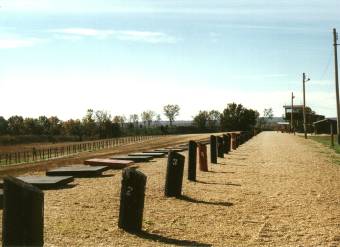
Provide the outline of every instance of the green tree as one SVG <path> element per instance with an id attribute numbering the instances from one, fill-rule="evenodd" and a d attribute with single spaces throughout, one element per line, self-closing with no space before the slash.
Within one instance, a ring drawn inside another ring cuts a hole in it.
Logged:
<path id="1" fill-rule="evenodd" d="M 95 137 L 97 130 L 96 126 L 94 113 L 93 109 L 88 109 L 85 116 L 83 118 L 82 122 L 84 129 L 84 134 L 89 137 Z"/>
<path id="2" fill-rule="evenodd" d="M 43 134 L 47 135 L 49 134 L 50 124 L 50 123 L 47 117 L 45 116 L 39 116 L 37 122 L 38 120 L 38 130 L 39 128 L 38 132 L 39 134 Z"/>
<path id="3" fill-rule="evenodd" d="M 54 116 L 53 116 L 49 118 L 48 119 L 49 124 L 48 135 L 52 136 L 59 135 L 60 135 L 62 131 L 62 122 L 58 117 Z"/>
<path id="4" fill-rule="evenodd" d="M 20 135 L 24 133 L 24 120 L 22 116 L 20 116 L 14 115 L 16 116 L 11 116 L 8 120 L 8 129 L 10 134 L 15 135 Z"/>
<path id="5" fill-rule="evenodd" d="M 193 120 L 193 124 L 199 128 L 201 130 L 206 130 L 208 121 L 209 121 L 209 113 L 206 111 L 199 111 L 199 113 L 195 116 Z"/>
<path id="6" fill-rule="evenodd" d="M 24 134 L 33 135 L 40 135 L 41 133 L 41 127 L 39 125 L 38 119 L 32 118 L 25 118 L 24 121 Z"/>
<path id="7" fill-rule="evenodd" d="M 257 111 L 243 107 L 241 104 L 232 103 L 231 102 L 223 112 L 221 116 L 221 127 L 223 131 L 248 131 L 252 129 L 256 124 L 259 114 Z"/>
<path id="8" fill-rule="evenodd" d="M 210 129 L 217 129 L 215 128 L 219 125 L 221 118 L 221 113 L 219 111 L 215 110 L 211 110 L 208 114 L 208 124 Z"/>
<path id="9" fill-rule="evenodd" d="M 4 117 L 0 116 L 0 135 L 3 135 L 8 133 L 8 122 Z"/>
<path id="10" fill-rule="evenodd" d="M 78 136 L 80 142 L 81 141 L 82 141 L 84 133 L 84 130 L 82 122 L 78 119 L 75 120 L 71 119 L 64 122 L 63 121 L 63 126 L 64 132 L 66 135 L 73 136 Z"/>
<path id="11" fill-rule="evenodd" d="M 111 116 L 108 112 L 104 111 L 96 111 L 95 114 L 95 118 L 97 126 L 97 131 L 98 129 L 100 138 L 107 138 L 112 136 L 112 125 Z"/>
<path id="12" fill-rule="evenodd" d="M 141 113 L 141 118 L 145 126 L 147 122 L 148 126 L 149 128 L 152 122 L 154 117 L 155 117 L 156 113 L 154 111 L 148 110 Z"/>
<path id="13" fill-rule="evenodd" d="M 179 115 L 180 107 L 177 105 L 173 105 L 169 104 L 163 107 L 164 113 L 165 116 L 169 119 L 170 125 L 171 127 L 172 125 L 172 124 L 176 117 L 177 116 Z"/>

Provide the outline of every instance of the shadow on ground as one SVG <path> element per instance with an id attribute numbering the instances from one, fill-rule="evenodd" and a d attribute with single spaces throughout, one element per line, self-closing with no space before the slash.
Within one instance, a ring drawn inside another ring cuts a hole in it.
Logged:
<path id="1" fill-rule="evenodd" d="M 216 202 L 204 201 L 193 198 L 190 197 L 185 195 L 182 195 L 178 197 L 178 199 L 193 203 L 199 203 L 203 204 L 212 205 L 224 206 L 229 207 L 234 205 L 233 203 L 227 202 Z"/>
<path id="2" fill-rule="evenodd" d="M 213 182 L 199 181 L 195 181 L 198 183 L 207 184 L 220 185 L 235 186 L 241 186 L 241 184 L 229 183 L 219 183 Z"/>
<path id="3" fill-rule="evenodd" d="M 228 172 L 218 171 L 214 171 L 211 170 L 207 172 L 214 173 L 218 173 L 229 174 L 233 174 L 236 172 Z"/>
<path id="4" fill-rule="evenodd" d="M 187 240 L 183 240 L 171 238 L 163 236 L 157 234 L 151 233 L 144 231 L 140 231 L 142 232 L 135 233 L 135 235 L 141 238 L 142 238 L 158 242 L 171 245 L 180 246 L 197 246 L 208 247 L 213 246 L 210 244 L 202 243 L 195 241 Z"/>

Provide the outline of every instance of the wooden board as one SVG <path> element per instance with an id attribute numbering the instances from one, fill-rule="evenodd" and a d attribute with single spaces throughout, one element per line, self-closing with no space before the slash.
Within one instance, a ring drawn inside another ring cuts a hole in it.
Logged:
<path id="1" fill-rule="evenodd" d="M 154 151 L 159 151 L 157 150 L 163 151 L 167 150 L 167 151 L 171 150 L 177 152 L 181 152 L 187 150 L 184 148 L 178 148 L 174 147 L 171 147 L 162 149 L 157 149 Z"/>
<path id="2" fill-rule="evenodd" d="M 66 185 L 69 183 L 74 181 L 74 177 L 70 176 L 23 176 L 21 177 L 16 177 L 19 179 L 25 182 L 35 186 L 39 188 L 40 189 L 55 189 Z M 3 181 L 0 181 L 0 188 L 3 188 Z"/>
<path id="3" fill-rule="evenodd" d="M 86 160 L 85 159 L 84 164 L 94 166 L 107 166 L 111 168 L 112 169 L 121 169 L 130 166 L 134 164 L 134 162 L 130 160 L 120 160 L 99 158 L 95 158 L 93 159 Z"/>
<path id="4" fill-rule="evenodd" d="M 48 176 L 64 176 L 83 177 L 94 177 L 102 175 L 103 172 L 111 168 L 107 166 L 99 166 L 79 165 L 72 165 L 74 166 L 69 166 L 61 167 L 47 171 L 46 174 Z"/>
<path id="5" fill-rule="evenodd" d="M 156 150 L 146 151 L 142 153 L 149 153 L 149 152 L 153 153 L 157 153 L 168 154 L 169 150 L 163 149 L 158 149 Z"/>
<path id="6" fill-rule="evenodd" d="M 134 156 L 122 155 L 120 156 L 115 156 L 111 157 L 111 159 L 118 160 L 129 160 L 137 163 L 141 162 L 145 162 L 149 161 L 154 158 L 151 156 Z"/>
<path id="7" fill-rule="evenodd" d="M 160 153 L 146 152 L 145 153 L 143 152 L 141 153 L 132 153 L 127 155 L 130 156 L 151 156 L 155 158 L 157 158 L 164 157 L 165 155 L 164 153 Z"/>

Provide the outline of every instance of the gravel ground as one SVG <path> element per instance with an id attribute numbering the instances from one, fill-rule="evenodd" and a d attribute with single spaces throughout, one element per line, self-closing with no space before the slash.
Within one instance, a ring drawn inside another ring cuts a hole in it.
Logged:
<path id="1" fill-rule="evenodd" d="M 186 168 L 183 183 L 183 197 L 179 199 L 163 197 L 166 160 L 161 158 L 149 163 L 141 163 L 138 168 L 148 176 L 143 225 L 143 232 L 137 235 L 130 234 L 118 229 L 118 218 L 121 171 L 107 171 L 104 177 L 76 179 L 72 188 L 45 191 L 45 246 L 161 246 L 165 245 L 180 246 L 334 246 L 340 246 L 340 166 L 333 162 L 334 156 L 328 149 L 315 142 L 292 135 L 265 131 L 223 158 L 219 158 L 219 165 L 209 165 L 210 172 L 198 172 L 197 182 L 188 182 Z"/>

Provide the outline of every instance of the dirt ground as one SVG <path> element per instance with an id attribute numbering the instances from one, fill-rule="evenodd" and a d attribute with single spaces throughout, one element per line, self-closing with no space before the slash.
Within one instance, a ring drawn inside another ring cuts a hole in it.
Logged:
<path id="1" fill-rule="evenodd" d="M 187 177 L 187 159 L 183 183 L 183 198 L 164 198 L 164 183 L 166 164 L 166 158 L 159 158 L 154 161 L 140 164 L 138 168 L 148 176 L 144 211 L 143 232 L 137 235 L 126 233 L 118 228 L 119 200 L 121 176 L 121 171 L 107 171 L 103 177 L 76 179 L 73 188 L 45 191 L 45 246 L 52 246 L 234 246 L 340 246 L 340 166 L 333 162 L 334 156 L 331 151 L 315 142 L 292 135 L 265 131 L 223 158 L 219 158 L 217 165 L 209 164 L 210 172 L 197 172 L 197 182 L 188 182 Z"/>

